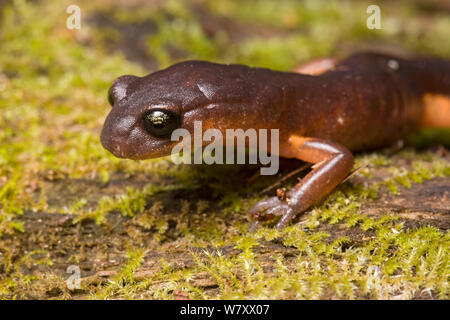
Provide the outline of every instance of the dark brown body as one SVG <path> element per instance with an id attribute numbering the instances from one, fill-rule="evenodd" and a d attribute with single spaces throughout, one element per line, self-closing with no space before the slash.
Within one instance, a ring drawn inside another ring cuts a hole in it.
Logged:
<path id="1" fill-rule="evenodd" d="M 333 141 L 341 144 L 353 151 L 366 150 L 388 145 L 412 131 L 416 130 L 419 125 L 422 111 L 422 89 L 409 80 L 408 74 L 402 70 L 406 63 L 395 60 L 401 67 L 395 71 L 388 66 L 389 59 L 380 56 L 369 59 L 362 57 L 366 61 L 360 64 L 364 68 L 355 68 L 351 65 L 354 61 L 350 60 L 339 65 L 337 70 L 306 80 L 298 80 L 292 81 L 304 83 L 305 90 L 293 90 L 291 100 L 297 103 L 288 103 L 288 107 L 281 121 L 287 123 L 286 129 L 298 136 L 319 138 Z"/>
<path id="2" fill-rule="evenodd" d="M 426 108 L 424 97 L 428 94 L 437 94 L 450 98 L 450 62 L 428 59 L 407 60 L 373 53 L 356 54 L 341 62 L 327 63 L 326 69 L 311 75 L 248 67 L 240 65 L 223 65 L 199 61 L 184 62 L 141 78 L 129 76 L 118 78 L 110 90 L 114 97 L 114 107 L 106 120 L 102 135 L 102 144 L 117 156 L 142 159 L 168 155 L 174 144 L 170 139 L 161 139 L 150 136 L 142 127 L 142 114 L 153 108 L 163 109 L 180 115 L 180 126 L 192 133 L 194 121 L 202 120 L 204 130 L 215 128 L 223 132 L 227 129 L 280 129 L 280 156 L 299 159 L 316 164 L 310 173 L 282 199 L 275 197 L 257 204 L 251 211 L 260 222 L 276 215 L 282 216 L 277 226 L 284 227 L 293 216 L 314 204 L 341 182 L 350 171 L 353 164 L 352 151 L 368 150 L 388 145 L 417 129 L 422 124 Z M 321 68 L 319 63 L 310 65 L 306 69 Z M 450 112 L 446 117 L 450 126 Z"/>

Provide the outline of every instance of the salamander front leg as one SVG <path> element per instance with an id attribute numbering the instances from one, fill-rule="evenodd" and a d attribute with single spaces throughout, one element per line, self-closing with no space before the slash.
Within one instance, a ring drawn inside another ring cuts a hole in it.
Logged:
<path id="1" fill-rule="evenodd" d="M 262 201 L 257 204 L 249 211 L 257 221 L 251 226 L 250 231 L 253 231 L 261 222 L 270 220 L 277 216 L 281 216 L 276 226 L 279 229 L 286 227 L 290 220 L 316 203 L 329 193 L 348 175 L 352 168 L 353 164 L 353 156 L 349 150 L 340 144 L 314 138 L 307 138 L 295 136 L 291 136 L 287 147 L 289 152 L 299 159 L 308 162 L 313 163 L 313 170 L 304 177 L 297 185 L 287 192 L 279 192 L 277 196 Z"/>

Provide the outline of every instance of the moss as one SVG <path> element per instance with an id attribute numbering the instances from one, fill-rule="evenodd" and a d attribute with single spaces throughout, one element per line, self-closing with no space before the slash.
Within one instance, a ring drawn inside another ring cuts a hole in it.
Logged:
<path id="1" fill-rule="evenodd" d="M 119 295 L 125 298 L 130 298 L 133 296 L 135 289 L 135 284 L 134 273 L 141 264 L 144 256 L 144 250 L 142 249 L 128 251 L 127 256 L 128 260 L 122 267 L 121 271 L 109 281 L 108 285 L 101 288 L 95 294 L 90 297 L 93 299 L 102 300 L 114 297 Z"/>
<path id="2" fill-rule="evenodd" d="M 143 68 L 117 51 L 108 51 L 109 45 L 130 36 L 114 28 L 98 28 L 92 21 L 104 14 L 120 26 L 151 21 L 156 28 L 145 39 L 144 50 L 159 68 L 183 59 L 204 59 L 230 63 L 242 63 L 286 70 L 307 59 L 330 55 L 361 43 L 396 43 L 411 51 L 450 57 L 447 36 L 448 17 L 432 13 L 433 19 L 424 19 L 418 8 L 405 2 L 382 5 L 384 28 L 376 32 L 365 29 L 365 3 L 341 1 L 263 1 L 164 1 L 155 6 L 137 8 L 79 2 L 85 17 L 81 31 L 68 31 L 61 18 L 70 2 L 46 0 L 35 3 L 16 0 L 5 6 L 0 31 L 0 174 L 0 298 L 135 298 L 174 299 L 178 298 L 221 299 L 414 298 L 427 295 L 447 300 L 449 296 L 449 232 L 434 226 L 412 225 L 390 210 L 368 215 L 366 206 L 379 197 L 398 196 L 407 189 L 414 190 L 420 183 L 450 177 L 448 157 L 432 146 L 431 140 L 448 147 L 448 131 L 425 130 L 407 139 L 409 147 L 396 152 L 386 150 L 357 155 L 355 168 L 363 166 L 350 180 L 284 230 L 275 230 L 270 222 L 254 234 L 246 233 L 251 219 L 248 208 L 264 196 L 258 193 L 280 177 L 253 178 L 256 169 L 227 166 L 175 166 L 167 159 L 140 162 L 116 159 L 101 148 L 98 136 L 108 109 L 105 94 L 112 80 L 122 74 L 145 74 Z M 88 265 L 97 262 L 85 270 L 113 269 L 117 273 L 105 281 L 84 284 L 82 290 L 69 292 L 64 283 L 66 264 Z M 33 220 L 36 214 L 58 214 L 54 225 Z M 219 31 L 207 26 L 206 19 L 221 23 Z M 170 257 L 182 252 L 182 263 Z M 296 181 L 287 181 L 283 186 L 290 186 Z"/>
<path id="3" fill-rule="evenodd" d="M 76 202 L 72 207 L 71 213 L 78 214 L 78 218 L 74 219 L 73 223 L 77 223 L 87 218 L 94 218 L 97 224 L 100 224 L 105 221 L 105 214 L 117 210 L 121 212 L 124 215 L 132 217 L 137 213 L 145 212 L 144 211 L 146 204 L 146 198 L 156 193 L 169 190 L 173 188 L 172 186 L 163 187 L 151 185 L 149 185 L 140 190 L 136 190 L 131 187 L 127 188 L 127 194 L 120 195 L 113 198 L 109 197 L 102 197 L 99 202 L 97 207 L 93 210 L 89 211 L 82 211 L 83 208 L 86 201 L 82 199 Z"/>

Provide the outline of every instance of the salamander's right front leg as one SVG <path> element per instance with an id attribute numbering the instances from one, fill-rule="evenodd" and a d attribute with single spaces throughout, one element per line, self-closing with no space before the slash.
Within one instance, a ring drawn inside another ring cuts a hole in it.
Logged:
<path id="1" fill-rule="evenodd" d="M 257 221 L 251 226 L 250 231 L 252 231 L 263 221 L 269 220 L 277 216 L 281 216 L 276 226 L 279 230 L 283 228 L 299 213 L 303 212 L 311 206 L 319 201 L 330 192 L 348 175 L 352 168 L 353 164 L 353 157 L 350 151 L 342 145 L 328 141 L 312 138 L 308 138 L 293 136 L 289 138 L 289 145 L 290 153 L 294 154 L 296 158 L 314 164 L 313 170 L 309 173 L 293 188 L 287 193 L 280 192 L 277 197 L 270 198 L 257 203 L 250 211 Z"/>

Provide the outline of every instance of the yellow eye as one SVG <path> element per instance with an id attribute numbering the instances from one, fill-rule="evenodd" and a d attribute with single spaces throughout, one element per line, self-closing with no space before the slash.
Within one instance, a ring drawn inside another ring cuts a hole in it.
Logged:
<path id="1" fill-rule="evenodd" d="M 166 110 L 150 110 L 144 114 L 143 119 L 143 124 L 146 131 L 153 136 L 160 138 L 166 138 L 170 137 L 173 131 L 179 127 L 179 119 L 178 115 L 170 111 Z"/>

